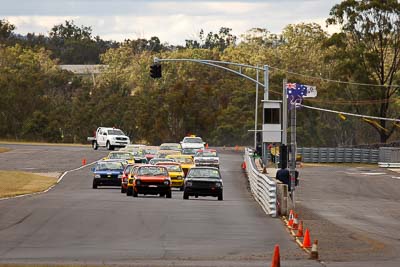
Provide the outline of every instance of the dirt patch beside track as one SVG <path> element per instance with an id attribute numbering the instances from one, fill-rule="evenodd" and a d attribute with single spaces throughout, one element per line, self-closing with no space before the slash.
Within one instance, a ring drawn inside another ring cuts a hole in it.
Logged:
<path id="1" fill-rule="evenodd" d="M 60 173 L 44 173 L 36 174 L 27 172 L 11 171 L 0 171 L 0 185 L 1 183 L 0 192 L 0 198 L 11 197 L 19 195 L 28 194 L 37 192 L 41 192 L 47 189 L 56 183 Z"/>

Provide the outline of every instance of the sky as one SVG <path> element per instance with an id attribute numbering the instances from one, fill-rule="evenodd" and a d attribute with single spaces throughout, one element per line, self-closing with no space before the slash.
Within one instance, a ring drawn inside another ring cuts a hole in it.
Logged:
<path id="1" fill-rule="evenodd" d="M 122 41 L 126 39 L 149 38 L 153 36 L 159 37 L 162 43 L 166 42 L 173 45 L 184 45 L 186 39 L 198 39 L 198 34 L 202 28 L 206 34 L 211 31 L 216 32 L 222 27 L 231 28 L 234 35 L 239 36 L 252 28 L 264 28 L 273 33 L 281 33 L 283 28 L 289 24 L 304 22 L 308 23 L 313 22 L 321 24 L 325 30 L 330 33 L 334 32 L 336 28 L 326 28 L 325 22 L 331 8 L 341 1 L 337 0 L 210 0 L 206 1 L 198 0 L 186 1 L 180 0 L 53 0 L 0 0 L 0 20 L 5 19 L 16 26 L 15 32 L 21 34 L 32 33 L 49 35 L 48 33 L 54 25 L 62 24 L 67 20 L 73 20 L 76 26 L 90 26 L 94 36 L 98 35 L 105 40 Z"/>

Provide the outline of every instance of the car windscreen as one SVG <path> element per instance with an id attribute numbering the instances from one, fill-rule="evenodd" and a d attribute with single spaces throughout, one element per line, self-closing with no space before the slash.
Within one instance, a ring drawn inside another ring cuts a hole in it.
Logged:
<path id="1" fill-rule="evenodd" d="M 143 157 L 144 155 L 143 151 L 141 150 L 136 150 L 138 151 L 133 151 L 130 153 L 134 156 L 139 157 Z"/>
<path id="2" fill-rule="evenodd" d="M 217 152 L 213 151 L 204 151 L 202 152 L 197 152 L 195 156 L 198 157 L 217 157 Z"/>
<path id="3" fill-rule="evenodd" d="M 157 154 L 158 150 L 156 149 L 145 149 L 145 153 L 148 154 L 154 155 Z"/>
<path id="4" fill-rule="evenodd" d="M 167 172 L 166 168 L 162 167 L 152 166 L 147 166 L 145 167 L 140 167 L 138 170 L 137 174 L 143 176 L 168 176 L 168 172 Z"/>
<path id="5" fill-rule="evenodd" d="M 130 153 L 110 153 L 109 158 L 110 159 L 131 159 L 132 157 Z"/>
<path id="6" fill-rule="evenodd" d="M 178 165 L 166 165 L 165 167 L 167 168 L 169 172 L 182 172 L 182 170 L 180 166 Z"/>
<path id="7" fill-rule="evenodd" d="M 178 157 L 174 159 L 176 160 L 176 161 L 180 163 L 187 164 L 192 164 L 194 163 L 192 158 L 182 158 Z"/>
<path id="8" fill-rule="evenodd" d="M 154 158 L 150 160 L 149 163 L 150 164 L 154 165 L 158 162 L 162 162 L 160 161 L 167 162 L 175 162 L 175 160 L 166 158 Z"/>
<path id="9" fill-rule="evenodd" d="M 196 148 L 185 148 L 183 149 L 182 150 L 182 154 L 196 154 L 196 152 L 200 149 Z"/>
<path id="10" fill-rule="evenodd" d="M 219 171 L 214 169 L 209 169 L 205 168 L 199 169 L 201 168 L 192 168 L 187 175 L 186 179 L 187 178 L 211 178 L 220 179 Z"/>
<path id="11" fill-rule="evenodd" d="M 119 170 L 123 169 L 123 167 L 122 163 L 118 162 L 101 162 L 97 164 L 96 169 L 97 171 L 108 170 Z"/>
<path id="12" fill-rule="evenodd" d="M 200 137 L 199 137 L 195 138 L 186 138 L 182 141 L 185 143 L 201 143 L 202 145 L 203 141 Z"/>
<path id="13" fill-rule="evenodd" d="M 160 146 L 160 150 L 180 150 L 181 148 L 182 147 L 178 144 L 164 144 L 166 145 L 162 145 Z"/>
<path id="14" fill-rule="evenodd" d="M 106 131 L 108 132 L 108 135 L 125 135 L 121 130 L 117 129 L 112 129 L 114 130 L 110 130 Z"/>

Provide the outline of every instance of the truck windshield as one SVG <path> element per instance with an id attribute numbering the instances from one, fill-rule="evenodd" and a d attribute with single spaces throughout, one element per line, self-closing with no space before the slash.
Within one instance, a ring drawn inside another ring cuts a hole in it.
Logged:
<path id="1" fill-rule="evenodd" d="M 106 131 L 108 132 L 108 135 L 125 135 L 121 130 L 117 129 L 112 129 L 114 130 L 110 130 Z"/>

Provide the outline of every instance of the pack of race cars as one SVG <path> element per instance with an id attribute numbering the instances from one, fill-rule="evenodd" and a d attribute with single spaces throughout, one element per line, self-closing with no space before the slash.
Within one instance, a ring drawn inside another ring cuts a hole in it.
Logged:
<path id="1" fill-rule="evenodd" d="M 103 186 L 120 186 L 121 192 L 129 196 L 137 197 L 141 195 L 158 195 L 161 197 L 171 198 L 173 191 L 183 191 L 183 199 L 189 199 L 190 196 L 208 196 L 217 197 L 218 200 L 223 200 L 223 184 L 221 175 L 219 169 L 219 157 L 216 149 L 209 149 L 200 137 L 192 136 L 187 136 L 179 143 L 163 143 L 159 147 L 142 145 L 128 145 L 118 151 L 110 152 L 108 156 L 98 161 L 92 170 L 93 174 L 93 189 Z"/>

